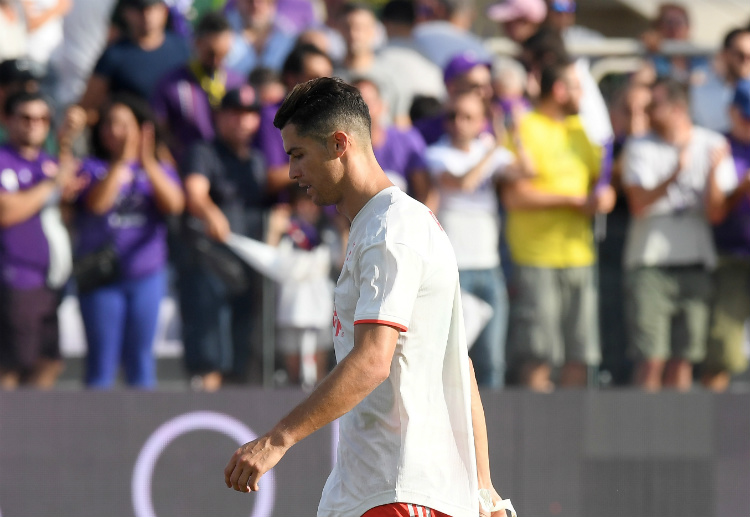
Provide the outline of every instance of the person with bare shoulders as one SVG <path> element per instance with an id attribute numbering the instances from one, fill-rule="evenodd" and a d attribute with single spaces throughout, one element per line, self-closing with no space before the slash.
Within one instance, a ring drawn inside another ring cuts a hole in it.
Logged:
<path id="1" fill-rule="evenodd" d="M 325 487 L 317 515 L 321 517 L 379 517 L 417 515 L 466 517 L 502 515 L 508 502 L 500 499 L 491 482 L 485 419 L 467 350 L 463 323 L 457 265 L 449 239 L 429 209 L 394 186 L 376 161 L 371 142 L 369 109 L 356 88 L 334 78 L 321 78 L 296 86 L 279 110 L 273 123 L 281 132 L 290 161 L 290 175 L 318 205 L 333 205 L 352 222 L 345 262 L 334 292 L 333 337 L 338 364 L 309 397 L 276 424 L 269 432 L 235 450 L 224 471 L 226 486 L 241 492 L 259 491 L 263 475 L 276 465 L 293 445 L 338 418 L 340 428 L 337 461 Z M 489 497 L 491 509 L 479 503 L 478 493 Z"/>

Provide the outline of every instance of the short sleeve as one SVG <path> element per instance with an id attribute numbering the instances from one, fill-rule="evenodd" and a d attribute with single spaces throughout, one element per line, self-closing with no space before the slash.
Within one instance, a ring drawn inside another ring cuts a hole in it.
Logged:
<path id="1" fill-rule="evenodd" d="M 738 185 L 738 176 L 735 169 L 734 162 L 731 155 L 725 157 L 719 165 L 715 173 L 716 182 L 720 190 L 725 193 L 729 193 L 735 190 Z"/>
<path id="2" fill-rule="evenodd" d="M 491 177 L 502 177 L 505 173 L 508 167 L 514 160 L 514 155 L 507 149 L 502 147 L 495 150 L 490 165 Z"/>
<path id="3" fill-rule="evenodd" d="M 205 143 L 201 142 L 191 146 L 186 155 L 181 168 L 184 178 L 191 174 L 199 174 L 205 176 L 211 181 L 214 174 L 213 174 L 216 162 L 216 158 L 209 146 Z"/>
<path id="4" fill-rule="evenodd" d="M 427 169 L 432 176 L 437 176 L 448 170 L 448 166 L 445 154 L 445 148 L 438 144 L 434 144 L 425 150 L 424 158 Z"/>
<path id="5" fill-rule="evenodd" d="M 393 244 L 382 242 L 364 248 L 360 258 L 360 291 L 354 317 L 354 324 L 374 323 L 391 326 L 402 332 L 407 331 L 410 325 L 412 310 L 417 297 L 421 280 L 423 264 L 421 257 L 413 250 L 404 244 Z"/>

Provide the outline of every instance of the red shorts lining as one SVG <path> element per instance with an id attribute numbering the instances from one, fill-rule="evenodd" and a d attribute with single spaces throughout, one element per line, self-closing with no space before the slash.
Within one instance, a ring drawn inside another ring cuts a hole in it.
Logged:
<path id="1" fill-rule="evenodd" d="M 391 503 L 372 508 L 363 514 L 362 517 L 450 517 L 449 515 L 423 506 L 406 503 Z"/>

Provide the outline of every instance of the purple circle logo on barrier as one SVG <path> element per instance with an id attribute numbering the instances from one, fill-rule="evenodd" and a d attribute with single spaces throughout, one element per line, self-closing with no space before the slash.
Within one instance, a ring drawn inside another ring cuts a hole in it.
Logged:
<path id="1" fill-rule="evenodd" d="M 132 478 L 132 501 L 135 517 L 157 517 L 153 505 L 151 490 L 153 473 L 156 463 L 163 452 L 177 437 L 193 431 L 204 430 L 219 432 L 231 438 L 241 445 L 257 438 L 256 434 L 242 422 L 226 414 L 209 411 L 197 411 L 178 416 L 166 422 L 154 431 L 145 443 L 136 460 Z M 264 475 L 263 489 L 257 492 L 254 508 L 250 517 L 271 517 L 274 505 L 275 483 L 273 469 Z"/>

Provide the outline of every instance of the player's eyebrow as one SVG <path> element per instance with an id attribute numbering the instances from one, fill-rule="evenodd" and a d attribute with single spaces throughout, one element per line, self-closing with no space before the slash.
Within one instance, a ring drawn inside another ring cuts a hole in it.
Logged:
<path id="1" fill-rule="evenodd" d="M 298 147 L 291 147 L 290 149 L 285 151 L 287 155 L 290 155 L 297 150 L 301 149 Z"/>

